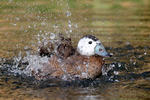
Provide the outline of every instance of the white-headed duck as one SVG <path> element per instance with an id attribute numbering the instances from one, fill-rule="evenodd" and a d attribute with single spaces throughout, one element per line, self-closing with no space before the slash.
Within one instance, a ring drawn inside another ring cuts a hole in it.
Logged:
<path id="1" fill-rule="evenodd" d="M 79 40 L 76 50 L 75 47 L 74 49 L 71 43 L 71 39 L 67 38 L 68 39 L 62 38 L 61 39 L 61 44 L 60 42 L 56 49 L 54 54 L 49 52 L 53 50 L 45 50 L 45 48 L 41 47 L 39 54 L 42 56 L 48 55 L 49 56 L 48 60 L 49 59 L 47 63 L 44 63 L 42 67 L 40 68 L 38 72 L 36 72 L 33 70 L 32 69 L 32 74 L 35 78 L 39 80 L 43 80 L 51 78 L 58 78 L 67 80 L 82 79 L 87 79 L 91 78 L 92 79 L 100 75 L 101 73 L 102 67 L 104 63 L 103 57 L 107 57 L 110 56 L 109 53 L 107 53 L 104 47 L 100 41 L 99 39 L 92 35 L 87 35 L 83 37 Z M 52 44 L 50 44 L 48 48 L 51 49 L 53 49 Z"/>

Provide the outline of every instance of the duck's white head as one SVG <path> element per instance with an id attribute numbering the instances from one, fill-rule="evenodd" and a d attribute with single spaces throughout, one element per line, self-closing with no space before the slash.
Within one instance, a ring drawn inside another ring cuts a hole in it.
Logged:
<path id="1" fill-rule="evenodd" d="M 95 37 L 96 36 L 91 35 L 87 35 L 85 36 L 79 40 L 77 47 L 77 51 L 82 55 L 86 56 L 90 56 L 97 55 L 105 57 L 110 56 L 109 53 L 107 53 L 104 47 L 100 41 L 100 40 Z"/>

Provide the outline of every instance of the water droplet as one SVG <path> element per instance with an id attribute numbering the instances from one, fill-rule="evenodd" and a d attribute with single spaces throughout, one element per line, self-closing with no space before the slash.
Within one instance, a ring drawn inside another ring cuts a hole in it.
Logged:
<path id="1" fill-rule="evenodd" d="M 50 34 L 50 39 L 55 39 L 56 35 L 53 33 Z"/>
<path id="2" fill-rule="evenodd" d="M 121 63 L 118 63 L 118 67 L 121 67 Z"/>
<path id="3" fill-rule="evenodd" d="M 70 24 L 68 24 L 68 27 L 71 28 L 73 26 Z"/>
<path id="4" fill-rule="evenodd" d="M 69 30 L 70 33 L 72 33 L 72 30 Z"/>
<path id="5" fill-rule="evenodd" d="M 28 27 L 29 28 L 31 28 L 30 24 Z"/>
<path id="6" fill-rule="evenodd" d="M 136 65 L 136 62 L 133 62 L 133 65 Z"/>
<path id="7" fill-rule="evenodd" d="M 74 24 L 74 27 L 77 28 L 78 28 L 78 24 Z"/>
<path id="8" fill-rule="evenodd" d="M 115 82 L 119 82 L 120 81 L 116 79 Z"/>
<path id="9" fill-rule="evenodd" d="M 129 43 L 127 40 L 126 45 L 130 45 L 130 41 Z"/>
<path id="10" fill-rule="evenodd" d="M 44 26 L 47 24 L 44 22 L 42 22 L 41 25 Z"/>
<path id="11" fill-rule="evenodd" d="M 54 23 L 53 28 L 58 28 L 58 26 L 59 25 L 55 24 Z"/>
<path id="12" fill-rule="evenodd" d="M 115 67 L 115 64 L 111 64 L 110 67 L 113 67 L 111 68 Z"/>
<path id="13" fill-rule="evenodd" d="M 71 12 L 69 11 L 67 11 L 66 14 L 67 17 L 71 16 Z"/>
<path id="14" fill-rule="evenodd" d="M 14 18 L 18 21 L 21 19 L 18 17 Z"/>
<path id="15" fill-rule="evenodd" d="M 13 0 L 9 0 L 10 3 L 14 1 Z"/>
<path id="16" fill-rule="evenodd" d="M 18 25 L 16 23 L 12 23 L 13 27 L 14 26 Z"/>
<path id="17" fill-rule="evenodd" d="M 114 71 L 114 74 L 117 75 L 120 73 L 118 71 Z"/>

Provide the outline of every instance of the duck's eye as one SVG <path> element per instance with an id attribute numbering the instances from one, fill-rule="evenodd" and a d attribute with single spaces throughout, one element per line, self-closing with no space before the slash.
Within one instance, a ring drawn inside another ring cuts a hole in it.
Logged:
<path id="1" fill-rule="evenodd" d="M 101 43 L 98 43 L 98 45 L 101 45 Z"/>
<path id="2" fill-rule="evenodd" d="M 92 44 L 92 41 L 87 42 L 90 44 Z"/>

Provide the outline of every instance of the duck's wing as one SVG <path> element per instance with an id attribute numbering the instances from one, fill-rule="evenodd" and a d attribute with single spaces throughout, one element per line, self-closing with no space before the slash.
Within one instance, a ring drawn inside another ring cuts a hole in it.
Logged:
<path id="1" fill-rule="evenodd" d="M 71 38 L 61 38 L 61 43 L 58 45 L 57 50 L 57 55 L 62 58 L 66 58 L 65 59 L 70 56 L 74 54 L 75 52 L 75 50 L 72 45 Z"/>
<path id="2" fill-rule="evenodd" d="M 75 50 L 72 45 L 71 38 L 66 38 L 61 35 L 60 35 L 58 40 L 59 41 L 55 42 L 54 46 L 52 42 L 48 42 L 45 46 L 44 43 L 39 47 L 39 55 L 42 56 L 46 56 L 50 57 L 52 54 L 56 55 L 61 58 L 64 59 L 65 59 L 70 56 L 74 54 L 75 54 Z M 53 49 L 56 48 L 56 50 Z"/>
<path id="3" fill-rule="evenodd" d="M 49 41 L 46 45 L 42 44 L 39 48 L 39 55 L 42 56 L 46 56 L 50 57 L 53 53 L 54 49 L 53 44 L 50 42 Z"/>

